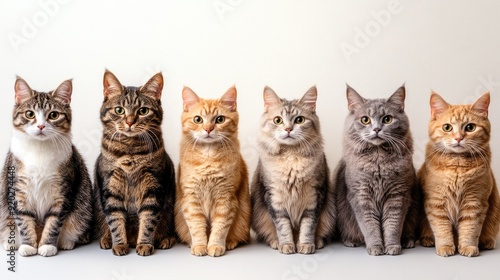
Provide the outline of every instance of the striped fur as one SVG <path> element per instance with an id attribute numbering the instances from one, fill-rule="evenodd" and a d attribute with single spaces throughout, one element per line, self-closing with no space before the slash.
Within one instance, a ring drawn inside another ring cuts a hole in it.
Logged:
<path id="1" fill-rule="evenodd" d="M 491 153 L 489 144 L 491 127 L 488 118 L 489 92 L 482 96 L 472 105 L 450 105 L 434 92 L 431 96 L 431 109 L 432 115 L 429 125 L 429 132 L 430 140 L 426 149 L 426 159 L 418 174 L 424 193 L 424 206 L 427 218 L 423 228 L 420 241 L 423 246 L 436 246 L 436 253 L 441 256 L 447 256 L 454 255 L 458 246 L 458 253 L 465 256 L 471 257 L 479 255 L 479 249 L 494 249 L 500 222 L 500 199 L 496 183 L 491 168 Z M 476 126 L 473 131 L 466 131 L 468 123 Z M 446 123 L 452 126 L 449 132 L 444 131 Z"/>
<path id="2" fill-rule="evenodd" d="M 18 78 L 15 85 L 16 99 L 13 114 L 14 131 L 9 152 L 7 156 L 0 181 L 0 238 L 6 250 L 17 248 L 22 257 L 37 254 L 44 256 L 56 255 L 58 249 L 71 250 L 77 244 L 85 244 L 91 241 L 90 226 L 92 216 L 92 187 L 88 172 L 82 158 L 71 142 L 71 113 L 70 104 L 72 89 L 72 84 L 70 80 L 64 82 L 55 90 L 48 93 L 33 91 L 23 79 Z M 16 218 L 16 242 L 9 240 L 12 227 L 8 225 L 11 218 Z M 12 213 L 8 208 L 14 205 Z"/>
<path id="3" fill-rule="evenodd" d="M 344 154 L 334 174 L 335 194 L 338 213 L 338 230 L 340 238 L 344 245 L 351 247 L 365 244 L 369 255 L 397 255 L 401 253 L 402 248 L 412 248 L 415 244 L 419 210 L 418 211 L 419 200 L 416 176 L 412 160 L 413 148 L 413 142 L 410 131 L 409 121 L 404 111 L 405 88 L 401 87 L 388 99 L 365 100 L 353 89 L 348 86 L 347 91 L 348 108 L 350 112 L 345 121 Z"/>
<path id="4" fill-rule="evenodd" d="M 104 73 L 104 99 L 101 109 L 101 119 L 103 126 L 103 134 L 101 152 L 96 163 L 95 174 L 96 217 L 101 249 L 112 249 L 113 254 L 120 256 L 128 253 L 129 247 L 135 247 L 137 254 L 143 256 L 152 255 L 154 248 L 169 249 L 175 242 L 174 214 L 173 210 L 175 198 L 175 172 L 173 164 L 164 147 L 161 129 L 163 113 L 160 100 L 163 84 L 162 73 L 155 74 L 143 87 L 124 87 L 110 71 Z"/>
<path id="5" fill-rule="evenodd" d="M 176 206 L 176 229 L 181 241 L 190 245 L 192 254 L 198 256 L 209 255 L 215 257 L 223 255 L 225 251 L 233 249 L 240 244 L 250 243 L 250 215 L 251 215 L 247 168 L 240 153 L 240 148 L 238 138 L 238 114 L 236 110 L 237 91 L 233 86 L 219 100 L 207 100 L 199 98 L 192 90 L 186 87 L 183 91 L 184 109 L 182 116 L 182 126 L 181 155 L 178 173 L 177 195 Z"/>
<path id="6" fill-rule="evenodd" d="M 323 141 L 320 131 L 319 120 L 315 112 L 317 90 L 313 86 L 301 100 L 289 101 L 278 97 L 271 88 L 266 87 L 264 91 L 264 98 L 266 110 L 261 119 L 261 129 L 258 142 L 260 153 L 258 165 L 252 182 L 251 193 L 253 209 L 253 217 L 252 228 L 256 232 L 258 239 L 285 254 L 297 253 L 307 254 L 314 253 L 316 249 L 322 248 L 333 236 L 335 225 L 335 210 L 331 185 L 329 181 L 329 170 L 323 150 Z"/>

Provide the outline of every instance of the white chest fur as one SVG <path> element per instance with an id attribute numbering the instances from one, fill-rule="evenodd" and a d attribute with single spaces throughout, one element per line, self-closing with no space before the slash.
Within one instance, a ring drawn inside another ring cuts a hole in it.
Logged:
<path id="1" fill-rule="evenodd" d="M 11 144 L 11 153 L 22 162 L 24 167 L 22 173 L 17 176 L 22 176 L 27 185 L 23 186 L 26 195 L 26 207 L 31 210 L 36 212 L 39 218 L 43 218 L 49 209 L 58 193 L 56 190 L 60 187 L 60 178 L 59 169 L 61 164 L 67 161 L 71 154 L 72 149 L 70 139 L 66 139 L 63 141 L 53 141 L 51 140 L 41 141 L 29 138 L 24 135 L 19 135 L 19 132 L 14 132 Z"/>

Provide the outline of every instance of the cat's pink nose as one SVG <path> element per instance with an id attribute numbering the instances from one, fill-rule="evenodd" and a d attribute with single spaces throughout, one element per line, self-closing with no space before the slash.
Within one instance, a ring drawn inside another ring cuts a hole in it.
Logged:
<path id="1" fill-rule="evenodd" d="M 459 135 L 455 137 L 455 140 L 458 142 L 456 143 L 460 143 L 464 138 L 463 136 Z"/>
<path id="2" fill-rule="evenodd" d="M 294 129 L 292 128 L 285 128 L 285 130 L 289 133 Z"/>
<path id="3" fill-rule="evenodd" d="M 127 123 L 130 128 L 134 123 L 135 122 L 129 121 L 125 122 Z"/>
<path id="4" fill-rule="evenodd" d="M 37 127 L 41 130 L 43 130 L 45 127 L 45 125 L 38 125 Z"/>

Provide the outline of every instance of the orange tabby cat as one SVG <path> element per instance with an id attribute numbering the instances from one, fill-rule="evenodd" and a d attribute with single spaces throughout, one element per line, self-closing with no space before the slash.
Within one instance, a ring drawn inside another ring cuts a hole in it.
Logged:
<path id="1" fill-rule="evenodd" d="M 496 183 L 490 166 L 491 160 L 491 153 L 489 144 L 491 127 L 488 119 L 489 93 L 483 94 L 473 105 L 450 105 L 441 97 L 434 92 L 430 97 L 431 117 L 429 125 L 430 141 L 427 146 L 425 163 L 417 173 L 424 192 L 424 205 L 427 219 L 424 223 L 420 241 L 423 246 L 436 246 L 436 253 L 441 256 L 454 256 L 458 242 L 458 252 L 462 255 L 471 257 L 479 255 L 479 248 L 494 249 L 500 221 L 500 199 Z"/>
<path id="2" fill-rule="evenodd" d="M 182 115 L 182 132 L 180 162 L 178 172 L 177 197 L 175 208 L 176 229 L 181 241 L 190 245 L 192 254 L 198 256 L 208 255 L 213 256 L 222 256 L 226 250 L 234 249 L 238 244 L 248 243 L 250 239 L 250 225 L 251 211 L 247 167 L 241 156 L 237 133 L 239 117 L 236 108 L 237 88 L 231 87 L 219 100 L 207 100 L 199 98 L 191 89 L 184 87 L 183 92 L 184 111 Z"/>

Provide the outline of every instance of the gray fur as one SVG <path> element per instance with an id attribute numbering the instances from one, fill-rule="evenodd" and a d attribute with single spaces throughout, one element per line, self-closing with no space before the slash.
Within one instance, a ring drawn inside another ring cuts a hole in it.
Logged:
<path id="1" fill-rule="evenodd" d="M 344 155 L 338 166 L 334 176 L 335 194 L 338 211 L 338 217 L 337 224 L 340 237 L 345 246 L 351 247 L 366 244 L 367 250 L 370 255 L 379 255 L 383 254 L 396 255 L 401 253 L 401 241 L 403 238 L 403 247 L 409 248 L 414 246 L 418 210 L 416 204 L 411 206 L 413 200 L 412 193 L 416 196 L 416 175 L 412 160 L 413 148 L 413 143 L 409 127 L 409 121 L 404 111 L 405 88 L 401 87 L 388 99 L 365 100 L 354 89 L 347 87 L 347 94 L 349 113 L 345 121 L 344 144 Z M 369 124 L 364 124 L 360 121 L 363 116 L 367 116 L 371 119 Z M 383 123 L 384 116 L 392 116 L 392 121 L 388 123 Z"/>

